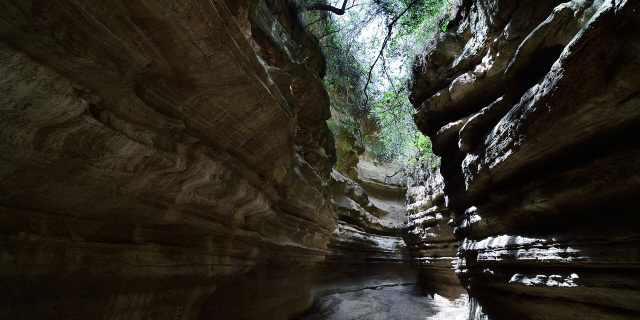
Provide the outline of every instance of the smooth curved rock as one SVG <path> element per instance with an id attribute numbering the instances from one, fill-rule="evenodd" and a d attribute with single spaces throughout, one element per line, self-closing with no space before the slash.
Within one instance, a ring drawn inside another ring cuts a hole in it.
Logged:
<path id="1" fill-rule="evenodd" d="M 311 279 L 320 262 L 325 260 L 338 223 L 327 181 L 334 158 L 333 141 L 325 122 L 329 115 L 329 100 L 319 74 L 324 72 L 324 58 L 311 37 L 303 32 L 284 1 L 197 1 L 166 2 L 84 1 L 1 1 L 0 6 L 1 131 L 0 136 L 0 214 L 2 243 L 0 277 L 3 288 L 0 316 L 9 319 L 206 319 L 215 313 L 238 319 L 267 314 L 273 319 L 288 319 L 309 307 L 312 300 Z M 251 309 L 236 306 L 240 301 L 256 301 Z"/>

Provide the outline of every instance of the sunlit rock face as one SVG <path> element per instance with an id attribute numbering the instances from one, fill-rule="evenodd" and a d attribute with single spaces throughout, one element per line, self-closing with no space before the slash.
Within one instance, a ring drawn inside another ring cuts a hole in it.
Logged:
<path id="1" fill-rule="evenodd" d="M 459 10 L 452 28 L 438 37 L 422 56 L 416 58 L 411 98 L 418 111 L 415 117 L 418 127 L 432 139 L 435 153 L 442 157 L 442 188 L 438 177 L 426 182 L 424 201 L 441 200 L 414 210 L 419 213 L 431 206 L 434 211 L 451 212 L 454 237 L 459 241 L 457 275 L 472 298 L 472 316 L 482 317 L 483 312 L 493 319 L 636 319 L 640 313 L 640 262 L 638 218 L 640 179 L 640 75 L 637 71 L 640 60 L 640 18 L 640 3 L 633 1 L 478 1 Z M 427 242 L 430 235 L 444 236 L 430 231 L 438 222 L 424 223 L 429 214 L 411 215 L 415 243 Z M 433 253 L 422 249 L 425 260 L 434 257 Z"/>
<path id="2" fill-rule="evenodd" d="M 0 271 L 1 285 L 0 319 L 286 319 L 310 305 L 309 273 L 328 253 L 327 246 L 338 224 L 328 184 L 334 155 L 333 141 L 325 122 L 329 115 L 329 98 L 323 85 L 324 59 L 313 39 L 302 31 L 284 1 L 92 1 L 0 1 L 0 109 L 0 223 L 2 242 Z"/>
<path id="3" fill-rule="evenodd" d="M 381 217 L 397 226 L 403 224 L 406 220 L 406 178 L 401 170 L 390 164 L 375 159 L 367 155 L 361 155 L 357 164 L 351 174 L 354 180 L 367 192 L 369 200 L 379 213 Z"/>

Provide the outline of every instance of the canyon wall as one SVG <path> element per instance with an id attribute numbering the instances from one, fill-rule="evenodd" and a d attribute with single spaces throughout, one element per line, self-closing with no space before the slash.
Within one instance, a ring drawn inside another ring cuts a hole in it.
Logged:
<path id="1" fill-rule="evenodd" d="M 462 286 L 455 272 L 458 261 L 457 255 L 458 243 L 453 233 L 454 229 L 448 222 L 455 216 L 453 211 L 447 207 L 443 190 L 444 186 L 443 178 L 437 169 L 427 174 L 426 180 L 409 187 L 407 198 L 409 202 L 407 223 L 402 228 L 405 241 L 411 256 L 411 261 L 417 273 L 417 289 L 423 293 L 432 296 L 439 294 L 451 300 L 457 299 L 466 292 Z"/>
<path id="2" fill-rule="evenodd" d="M 329 98 L 322 81 L 325 61 L 316 40 L 302 29 L 291 6 L 283 1 L 202 0 L 170 1 L 25 1 L 1 0 L 0 7 L 0 235 L 3 244 L 0 250 L 1 319 L 288 319 L 310 307 L 314 292 L 335 289 L 346 277 L 361 276 L 352 287 L 412 281 L 402 258 L 407 255 L 391 224 L 384 221 L 384 209 L 370 204 L 362 188 L 331 170 L 335 157 L 334 141 L 325 121 L 330 117 Z M 343 258 L 362 251 L 366 252 L 352 259 Z M 372 278 L 387 279 L 378 284 Z"/>
<path id="3" fill-rule="evenodd" d="M 471 318 L 510 319 L 637 319 L 640 314 L 640 242 L 638 210 L 640 203 L 640 74 L 637 70 L 640 59 L 640 4 L 636 1 L 535 1 L 478 0 L 462 2 L 463 6 L 451 14 L 449 30 L 440 34 L 414 62 L 411 99 L 417 110 L 415 120 L 420 130 L 431 138 L 434 152 L 442 158 L 441 179 L 435 175 L 415 195 L 407 241 L 412 253 L 419 249 L 423 260 L 452 255 L 451 232 L 458 242 L 456 273 L 471 297 Z M 421 282 L 428 290 L 437 290 L 445 280 Z M 443 226 L 448 214 L 452 217 L 448 229 Z"/>
<path id="4" fill-rule="evenodd" d="M 408 250 L 402 238 L 401 227 L 406 217 L 406 207 L 404 201 L 406 191 L 400 184 L 403 176 L 399 174 L 391 177 L 395 172 L 393 167 L 384 163 L 375 163 L 369 156 L 360 156 L 351 173 L 352 180 L 334 169 L 329 183 L 332 189 L 335 206 L 339 222 L 338 229 L 334 232 L 337 237 L 328 244 L 329 254 L 324 262 L 324 269 L 330 271 L 322 275 L 322 282 L 336 283 L 339 278 L 340 287 L 331 284 L 325 292 L 348 291 L 364 287 L 368 288 L 402 284 L 414 284 L 417 277 L 410 263 Z"/>

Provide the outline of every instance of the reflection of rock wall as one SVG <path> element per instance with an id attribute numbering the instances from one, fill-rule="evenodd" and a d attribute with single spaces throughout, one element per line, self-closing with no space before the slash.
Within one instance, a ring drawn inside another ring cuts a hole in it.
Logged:
<path id="1" fill-rule="evenodd" d="M 437 196 L 438 182 L 436 178 L 425 190 L 427 204 L 414 203 L 412 211 L 432 210 L 452 213 L 455 238 L 460 242 L 457 275 L 474 300 L 471 306 L 480 307 L 493 319 L 635 319 L 640 314 L 639 237 L 637 213 L 640 185 L 640 98 L 640 75 L 637 71 L 640 54 L 638 1 L 532 1 L 477 0 L 459 11 L 460 23 L 441 35 L 416 63 L 412 99 L 418 110 L 415 120 L 419 128 L 431 137 L 435 153 L 442 157 L 443 195 Z M 429 228 L 440 225 L 436 215 L 414 214 L 412 224 L 415 238 L 426 239 Z M 427 258 L 434 255 L 421 248 Z"/>

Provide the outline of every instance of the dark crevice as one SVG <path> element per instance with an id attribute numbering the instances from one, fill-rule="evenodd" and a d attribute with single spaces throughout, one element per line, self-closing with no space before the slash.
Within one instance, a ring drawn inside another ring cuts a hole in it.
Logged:
<path id="1" fill-rule="evenodd" d="M 554 63 L 558 60 L 565 47 L 564 45 L 556 45 L 542 49 L 534 55 L 532 61 L 527 63 L 527 67 L 523 69 L 515 75 L 510 75 L 509 72 L 516 60 L 513 60 L 505 72 L 505 76 L 509 84 L 509 88 L 515 95 L 520 96 L 530 88 L 542 81 L 549 72 Z"/>
<path id="2" fill-rule="evenodd" d="M 620 152 L 632 152 L 640 149 L 640 126 L 636 123 L 623 128 L 616 128 L 610 132 L 604 132 L 585 142 L 567 148 L 555 154 L 536 164 L 521 169 L 513 174 L 507 179 L 492 187 L 493 192 L 501 192 L 512 189 L 516 186 L 526 184 L 536 180 L 540 177 L 552 175 L 559 175 L 572 169 L 587 165 L 602 157 Z M 612 145 L 611 141 L 617 141 Z"/>

